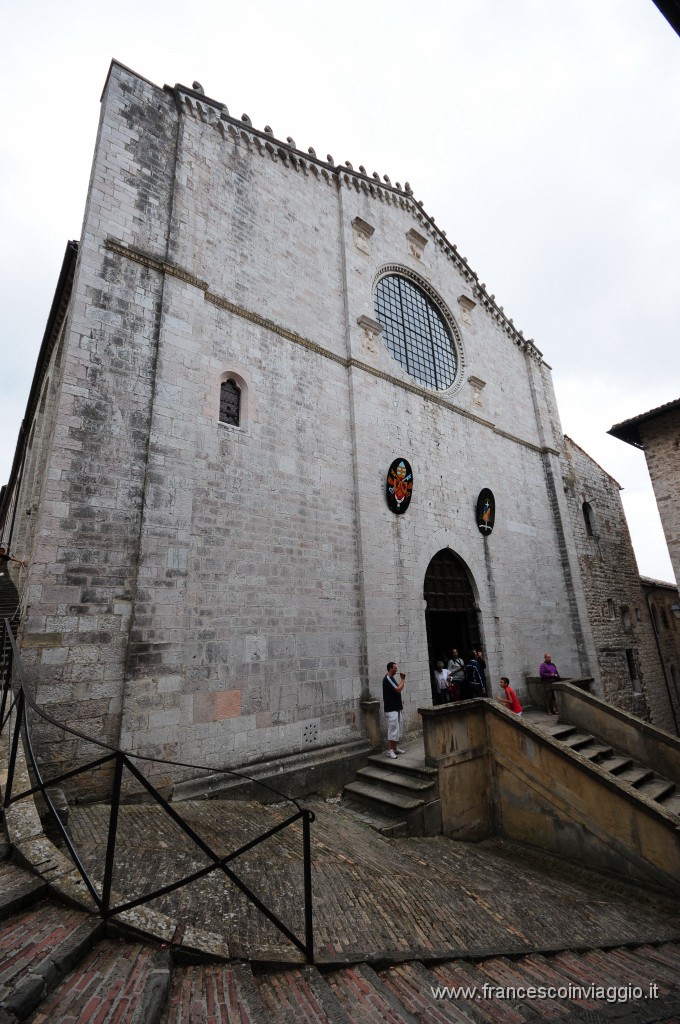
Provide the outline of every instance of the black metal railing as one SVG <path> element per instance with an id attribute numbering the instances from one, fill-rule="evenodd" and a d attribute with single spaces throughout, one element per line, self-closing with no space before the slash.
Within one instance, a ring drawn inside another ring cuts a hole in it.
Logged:
<path id="1" fill-rule="evenodd" d="M 27 686 L 19 653 L 9 620 L 3 619 L 1 651 L 7 652 L 2 664 L 2 699 L 0 705 L 0 742 L 7 733 L 7 776 L 2 801 L 3 809 L 38 794 L 42 796 L 51 820 L 61 836 L 66 850 L 102 917 L 106 919 L 166 895 L 214 872 L 221 871 L 253 905 L 312 963 L 314 957 L 311 868 L 311 824 L 314 820 L 314 813 L 270 785 L 239 772 L 133 754 L 113 747 L 52 718 L 37 706 Z M 295 813 L 226 855 L 219 855 L 177 811 L 149 780 L 135 762 L 144 762 L 227 775 L 258 785 L 295 806 Z M 121 902 L 114 901 L 112 891 L 124 768 L 204 855 L 210 863 L 175 881 Z M 298 822 L 302 821 L 304 940 L 294 933 L 251 889 L 229 865 L 238 857 Z M 113 778 L 103 878 L 99 892 L 55 806 L 48 789 L 105 765 L 113 765 Z M 80 766 L 47 779 L 43 778 L 34 747 L 27 713 L 29 709 L 43 722 L 101 749 L 102 755 Z M 22 735 L 32 786 L 15 793 L 17 758 Z"/>

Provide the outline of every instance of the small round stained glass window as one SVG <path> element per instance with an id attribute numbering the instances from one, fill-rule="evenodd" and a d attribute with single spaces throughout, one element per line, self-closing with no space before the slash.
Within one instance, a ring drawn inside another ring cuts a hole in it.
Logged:
<path id="1" fill-rule="evenodd" d="M 383 329 L 383 337 L 390 353 L 410 376 L 427 388 L 435 390 L 444 390 L 452 385 L 456 376 L 458 365 L 457 351 L 450 329 L 441 312 L 423 289 L 407 278 L 400 275 L 391 274 L 381 278 L 377 284 L 375 296 L 375 314 Z"/>

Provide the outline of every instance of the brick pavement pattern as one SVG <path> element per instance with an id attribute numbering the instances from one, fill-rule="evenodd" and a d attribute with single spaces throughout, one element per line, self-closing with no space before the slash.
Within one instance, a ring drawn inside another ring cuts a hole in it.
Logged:
<path id="1" fill-rule="evenodd" d="M 456 843 L 443 837 L 385 839 L 335 803 L 310 804 L 316 815 L 312 835 L 315 942 L 317 959 L 422 958 L 480 956 L 678 939 L 680 935 L 680 910 L 631 885 L 499 838 L 475 845 Z M 298 960 L 298 953 L 223 875 L 215 873 L 155 901 L 158 911 L 226 936 L 232 956 L 258 960 Z M 136 878 L 131 891 L 155 888 L 208 861 L 155 806 L 121 807 L 118 875 L 113 886 L 122 890 L 125 878 Z M 232 867 L 297 934 L 302 936 L 302 827 L 297 823 L 234 862 Z M 289 815 L 287 807 L 215 800 L 175 804 L 187 821 L 223 855 Z M 70 830 L 89 869 L 101 872 L 109 809 L 101 804 L 72 808 Z"/>
<path id="2" fill-rule="evenodd" d="M 8 861 L 0 860 L 0 1022 L 9 1024 L 28 1019 L 33 1024 L 359 1024 L 517 1024 L 553 1020 L 567 1024 L 676 1024 L 680 1019 L 680 942 L 662 940 L 678 931 L 678 908 L 618 881 L 498 842 L 473 847 L 442 840 L 386 840 L 337 807 L 319 807 L 314 848 L 316 879 L 332 884 L 335 866 L 351 869 L 356 897 L 339 926 L 347 937 L 359 903 L 370 926 L 377 905 L 365 896 L 381 876 L 387 880 L 375 897 L 385 899 L 391 875 L 423 901 L 418 923 L 402 918 L 390 904 L 397 950 L 385 951 L 366 932 L 352 936 L 354 947 L 372 948 L 362 962 L 353 961 L 350 942 L 334 964 L 310 966 L 234 961 L 188 963 L 180 948 L 113 934 L 96 918 L 56 903 L 44 883 Z M 403 944 L 431 939 L 427 929 L 437 929 L 436 943 L 446 934 L 447 920 L 462 917 L 474 943 L 487 922 L 495 922 L 485 938 L 504 944 L 502 950 L 434 951 L 418 960 Z M 148 808 L 130 808 L 129 820 L 147 825 L 135 848 L 130 828 L 122 844 L 130 870 L 141 869 L 153 877 L 158 863 L 147 856 L 167 840 Z M 227 807 L 205 802 L 194 817 L 211 824 L 224 841 L 232 834 L 242 838 L 257 810 L 261 825 L 282 811 L 243 805 L 232 829 L 228 826 Z M 497 990 L 497 986 L 640 986 L 640 993 L 615 1003 L 594 992 L 550 995 L 539 999 Z M 436 889 L 442 902 L 435 908 L 427 879 L 448 845 L 450 854 L 443 867 L 457 871 Z M 101 807 L 77 812 L 74 834 L 101 819 Z M 206 902 L 192 909 L 197 920 L 209 912 L 217 922 L 226 904 L 213 895 L 214 908 Z M 318 901 L 318 927 L 329 930 L 334 919 L 323 898 Z M 517 917 L 519 904 L 508 899 L 517 890 L 525 893 L 524 911 Z M 175 893 L 178 912 L 188 913 L 190 900 Z M 229 918 L 232 942 L 244 921 Z M 536 909 L 548 906 L 551 890 L 554 919 Z M 656 930 L 656 939 L 643 943 L 643 935 Z M 653 999 L 646 996 L 652 982 L 658 987 Z M 450 986 L 466 986 L 477 991 L 451 991 Z M 95 833 L 90 853 L 102 844 Z M 260 956 L 271 953 L 266 945 L 258 948 Z"/>

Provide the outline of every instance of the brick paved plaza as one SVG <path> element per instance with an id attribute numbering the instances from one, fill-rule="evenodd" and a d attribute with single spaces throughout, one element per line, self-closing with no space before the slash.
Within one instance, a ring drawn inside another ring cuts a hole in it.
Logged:
<path id="1" fill-rule="evenodd" d="M 337 803 L 309 803 L 317 817 L 312 826 L 314 918 L 317 960 L 370 959 L 393 960 L 467 956 L 664 941 L 680 937 L 680 908 L 623 882 L 500 839 L 474 844 L 457 843 L 443 837 L 386 839 Z M 299 961 L 299 954 L 223 875 L 212 874 L 151 904 L 183 925 L 194 925 L 226 938 L 231 956 L 260 960 Z M 138 805 L 121 807 L 115 890 L 133 894 L 165 884 L 209 862 L 157 806 Z M 302 898 L 302 831 L 300 821 L 232 863 L 238 874 L 298 935 L 303 935 Z M 290 815 L 289 806 L 213 800 L 178 803 L 174 806 L 216 851 L 223 855 Z M 69 828 L 89 869 L 101 877 L 108 820 L 106 805 L 73 807 Z"/>

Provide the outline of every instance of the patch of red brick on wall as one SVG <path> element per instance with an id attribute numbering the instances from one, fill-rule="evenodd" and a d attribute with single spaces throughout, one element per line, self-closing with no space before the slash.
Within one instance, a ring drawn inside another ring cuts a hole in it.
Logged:
<path id="1" fill-rule="evenodd" d="M 241 710 L 241 690 L 232 690 L 231 691 L 202 693 L 194 695 L 193 708 L 193 720 L 195 724 L 212 722 L 240 716 Z"/>

